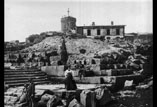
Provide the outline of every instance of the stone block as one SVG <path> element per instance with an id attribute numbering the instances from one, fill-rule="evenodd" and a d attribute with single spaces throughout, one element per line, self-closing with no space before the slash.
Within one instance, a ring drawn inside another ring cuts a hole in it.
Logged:
<path id="1" fill-rule="evenodd" d="M 100 84 L 101 83 L 100 78 L 101 77 L 84 77 L 84 78 L 80 80 L 80 78 L 78 77 L 74 77 L 74 79 L 77 83 L 81 83 L 92 84 Z"/>
<path id="2" fill-rule="evenodd" d="M 70 102 L 68 107 L 85 107 L 77 101 L 78 100 L 74 98 L 71 102 Z"/>
<path id="3" fill-rule="evenodd" d="M 117 70 L 115 69 L 108 69 L 110 70 L 106 70 L 106 75 L 109 76 L 116 76 L 117 74 Z"/>
<path id="4" fill-rule="evenodd" d="M 106 70 L 101 70 L 100 73 L 101 71 L 101 76 L 106 76 L 107 75 Z"/>
<path id="5" fill-rule="evenodd" d="M 117 69 L 117 75 L 126 75 L 133 74 L 133 71 L 130 69 Z"/>
<path id="6" fill-rule="evenodd" d="M 83 90 L 80 95 L 80 100 L 81 104 L 85 107 L 96 107 L 96 101 L 95 96 L 95 92 L 90 90 Z"/>
<path id="7" fill-rule="evenodd" d="M 142 78 L 144 78 L 140 75 L 125 75 L 123 76 L 117 76 L 116 79 L 115 86 L 114 86 L 116 90 L 124 89 L 123 88 L 126 80 L 133 80 L 133 84 L 137 84 L 143 80 Z"/>
<path id="8" fill-rule="evenodd" d="M 106 88 L 99 88 L 95 90 L 96 96 L 97 107 L 98 106 L 102 106 L 106 104 L 111 101 L 112 101 L 111 95 L 112 96 L 109 90 L 105 87 Z"/>
<path id="9" fill-rule="evenodd" d="M 46 73 L 51 76 L 59 76 L 63 77 L 64 75 L 64 66 L 44 66 L 46 67 L 42 67 L 42 71 Z"/>
<path id="10" fill-rule="evenodd" d="M 103 78 L 103 82 L 109 84 L 115 84 L 116 82 L 116 77 L 114 76 L 105 76 L 100 78 Z"/>
<path id="11" fill-rule="evenodd" d="M 100 76 L 101 74 L 100 69 L 100 65 L 92 64 L 91 70 L 95 73 L 93 74 Z"/>

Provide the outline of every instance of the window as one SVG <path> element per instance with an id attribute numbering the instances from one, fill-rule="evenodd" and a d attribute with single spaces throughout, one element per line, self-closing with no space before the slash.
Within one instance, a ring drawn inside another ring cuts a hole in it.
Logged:
<path id="1" fill-rule="evenodd" d="M 87 35 L 90 36 L 91 34 L 91 30 L 89 28 L 87 31 Z"/>
<path id="2" fill-rule="evenodd" d="M 116 29 L 116 35 L 120 35 L 120 30 L 118 29 Z"/>
<path id="3" fill-rule="evenodd" d="M 110 35 L 110 29 L 107 29 L 107 35 Z"/>
<path id="4" fill-rule="evenodd" d="M 97 35 L 100 35 L 100 29 L 97 29 Z"/>

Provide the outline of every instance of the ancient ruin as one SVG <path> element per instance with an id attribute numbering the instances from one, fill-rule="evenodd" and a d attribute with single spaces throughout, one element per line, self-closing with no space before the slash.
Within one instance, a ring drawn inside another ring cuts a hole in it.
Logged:
<path id="1" fill-rule="evenodd" d="M 124 105 L 129 105 L 128 100 L 138 100 L 142 101 L 144 98 L 146 93 L 152 94 L 153 76 L 153 40 L 152 35 L 149 36 L 150 39 L 146 38 L 140 38 L 140 35 L 137 34 L 134 38 L 125 37 L 125 25 L 114 25 L 113 22 L 109 25 L 97 25 L 96 26 L 94 22 L 91 26 L 76 26 L 76 18 L 69 16 L 69 9 L 68 12 L 68 16 L 61 19 L 61 28 L 62 32 L 47 32 L 42 33 L 44 36 L 40 42 L 34 44 L 16 51 L 11 51 L 6 47 L 5 61 L 4 66 L 4 101 L 5 107 L 105 107 L 124 107 Z M 65 72 L 70 65 L 70 67 L 73 79 L 76 83 L 77 89 L 75 90 L 67 90 L 64 85 L 65 76 Z M 134 106 L 139 107 L 139 105 L 147 104 L 146 106 L 152 107 L 152 102 L 150 101 L 143 103 L 139 102 Z M 27 94 L 24 94 L 27 99 L 21 95 L 23 95 L 25 88 Z M 104 39 L 99 38 L 100 36 L 104 36 Z M 28 38 L 26 42 L 31 43 Z M 30 90 L 28 92 L 27 88 L 28 86 Z"/>

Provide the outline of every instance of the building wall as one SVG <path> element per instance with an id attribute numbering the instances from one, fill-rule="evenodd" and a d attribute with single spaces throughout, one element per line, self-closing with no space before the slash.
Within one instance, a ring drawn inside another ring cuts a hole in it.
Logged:
<path id="1" fill-rule="evenodd" d="M 110 34 L 111 36 L 115 36 L 116 34 L 116 29 L 111 28 L 110 30 Z"/>
<path id="2" fill-rule="evenodd" d="M 83 29 L 84 36 L 85 34 L 87 37 L 87 29 Z"/>
<path id="3" fill-rule="evenodd" d="M 70 17 L 63 17 L 65 18 L 61 18 L 61 31 L 65 33 L 66 32 L 72 29 L 75 29 L 76 25 L 76 18 Z"/>
<path id="4" fill-rule="evenodd" d="M 106 29 L 102 29 L 100 30 L 101 34 L 102 35 L 106 35 L 107 34 Z"/>
<path id="5" fill-rule="evenodd" d="M 91 35 L 88 35 L 87 32 L 88 29 L 86 28 L 87 29 L 83 29 L 83 33 L 84 35 L 93 37 L 94 36 L 121 36 L 119 37 L 124 36 L 123 33 L 124 29 L 123 31 L 123 28 L 109 28 L 110 30 L 110 35 L 107 35 L 107 29 L 100 29 L 100 35 L 97 35 L 97 29 L 90 29 L 91 31 Z M 119 30 L 120 35 L 117 35 L 116 33 L 116 29 L 120 29 Z"/>
<path id="6" fill-rule="evenodd" d="M 97 35 L 97 29 L 92 29 L 91 32 L 91 36 L 93 36 Z"/>
<path id="7" fill-rule="evenodd" d="M 120 28 L 120 35 L 121 35 L 125 36 L 124 35 L 123 32 L 124 34 L 124 29 L 122 28 Z"/>

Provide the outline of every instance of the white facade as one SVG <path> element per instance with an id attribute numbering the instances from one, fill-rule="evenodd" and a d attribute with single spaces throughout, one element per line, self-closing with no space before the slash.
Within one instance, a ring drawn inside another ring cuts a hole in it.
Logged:
<path id="1" fill-rule="evenodd" d="M 122 28 L 113 28 L 109 29 L 99 29 L 100 30 L 100 34 L 98 35 L 98 29 L 87 29 L 83 29 L 83 34 L 87 36 L 88 37 L 92 37 L 92 38 L 96 36 L 104 36 L 106 37 L 104 38 L 109 37 L 114 38 L 119 37 L 123 37 L 124 35 L 124 29 Z M 108 34 L 107 35 L 107 30 L 109 30 L 110 33 Z M 90 34 L 88 34 L 88 30 L 90 30 Z M 118 29 L 119 31 L 120 32 L 117 31 Z"/>

